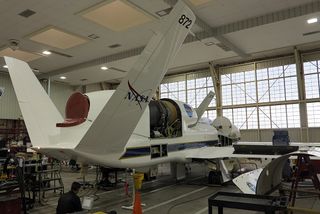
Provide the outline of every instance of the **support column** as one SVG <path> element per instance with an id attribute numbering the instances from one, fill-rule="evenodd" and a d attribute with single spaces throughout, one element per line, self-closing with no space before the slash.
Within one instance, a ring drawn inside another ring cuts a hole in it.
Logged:
<path id="1" fill-rule="evenodd" d="M 295 59 L 297 72 L 298 90 L 299 97 L 300 103 L 299 102 L 300 116 L 300 125 L 301 127 L 300 138 L 302 142 L 304 141 L 309 142 L 307 114 L 306 102 L 305 91 L 305 85 L 304 76 L 303 63 L 301 57 L 300 51 L 295 47 L 294 52 Z"/>
<path id="2" fill-rule="evenodd" d="M 261 142 L 262 140 L 261 136 L 260 119 L 260 113 L 259 104 L 258 100 L 259 100 L 258 92 L 258 88 L 257 73 L 257 64 L 258 63 L 254 62 L 255 79 L 256 96 L 256 102 L 257 114 L 258 128 L 257 130 L 258 142 Z"/>
<path id="3" fill-rule="evenodd" d="M 215 67 L 212 62 L 209 62 L 209 66 L 210 72 L 212 79 L 215 91 L 216 101 L 216 108 L 217 116 L 222 116 L 222 102 L 221 85 L 221 81 L 219 68 Z"/>

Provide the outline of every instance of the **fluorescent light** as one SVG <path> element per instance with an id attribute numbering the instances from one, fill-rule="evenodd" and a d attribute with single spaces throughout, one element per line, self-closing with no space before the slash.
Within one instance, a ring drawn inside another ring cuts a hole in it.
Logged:
<path id="1" fill-rule="evenodd" d="M 307 22 L 308 24 L 312 24 L 318 22 L 318 18 L 311 18 L 307 20 Z"/>
<path id="2" fill-rule="evenodd" d="M 46 50 L 41 53 L 45 55 L 50 55 L 52 53 L 50 51 Z"/>
<path id="3" fill-rule="evenodd" d="M 67 78 L 64 76 L 60 76 L 60 79 L 65 80 Z"/>
<path id="4" fill-rule="evenodd" d="M 104 66 L 100 67 L 101 70 L 108 70 L 108 67 Z"/>
<path id="5" fill-rule="evenodd" d="M 8 68 L 8 66 L 6 65 L 4 65 L 3 68 Z"/>

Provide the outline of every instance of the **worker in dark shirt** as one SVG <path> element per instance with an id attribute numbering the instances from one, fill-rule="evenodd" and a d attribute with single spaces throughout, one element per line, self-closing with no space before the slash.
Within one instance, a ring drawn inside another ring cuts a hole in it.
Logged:
<path id="1" fill-rule="evenodd" d="M 82 211 L 82 208 L 80 199 L 77 195 L 80 189 L 81 185 L 77 182 L 73 182 L 71 188 L 71 190 L 67 193 L 63 194 L 59 199 L 57 208 L 56 209 L 56 213 L 59 214 L 73 213 L 74 212 Z"/>

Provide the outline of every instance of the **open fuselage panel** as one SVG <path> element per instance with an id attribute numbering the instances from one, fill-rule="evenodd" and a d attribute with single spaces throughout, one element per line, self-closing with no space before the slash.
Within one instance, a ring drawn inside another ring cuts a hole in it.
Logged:
<path id="1" fill-rule="evenodd" d="M 182 126 L 181 111 L 179 107 L 176 102 L 170 99 L 163 99 L 159 100 L 153 100 L 149 103 L 150 125 L 150 138 L 159 138 L 163 137 L 170 138 L 178 137 L 182 136 Z"/>

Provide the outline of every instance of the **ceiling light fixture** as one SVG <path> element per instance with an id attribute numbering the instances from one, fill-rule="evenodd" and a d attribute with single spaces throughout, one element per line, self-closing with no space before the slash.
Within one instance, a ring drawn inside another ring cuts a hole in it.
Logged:
<path id="1" fill-rule="evenodd" d="M 307 23 L 310 24 L 317 23 L 318 22 L 318 18 L 311 18 L 307 20 Z"/>
<path id="2" fill-rule="evenodd" d="M 101 70 L 108 70 L 108 67 L 104 66 L 100 67 Z"/>
<path id="3" fill-rule="evenodd" d="M 8 68 L 8 66 L 6 65 L 4 65 L 3 68 Z"/>
<path id="4" fill-rule="evenodd" d="M 50 51 L 46 50 L 41 53 L 45 55 L 50 55 L 52 53 Z"/>
<path id="5" fill-rule="evenodd" d="M 65 80 L 67 78 L 64 76 L 60 76 L 60 79 Z"/>

